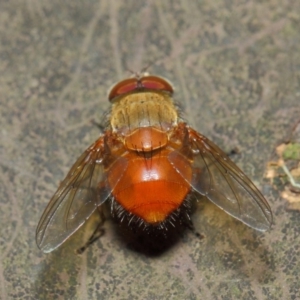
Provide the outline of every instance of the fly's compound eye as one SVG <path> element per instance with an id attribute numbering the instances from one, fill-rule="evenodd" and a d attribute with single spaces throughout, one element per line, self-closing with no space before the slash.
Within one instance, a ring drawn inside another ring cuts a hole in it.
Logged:
<path id="1" fill-rule="evenodd" d="M 111 102 L 116 98 L 121 95 L 123 95 L 132 92 L 146 89 L 149 90 L 156 90 L 170 92 L 168 93 L 173 94 L 173 88 L 171 84 L 163 78 L 155 76 L 143 76 L 145 77 L 137 78 L 132 78 L 126 79 L 118 83 L 110 90 L 109 95 L 108 97 L 110 102 Z"/>

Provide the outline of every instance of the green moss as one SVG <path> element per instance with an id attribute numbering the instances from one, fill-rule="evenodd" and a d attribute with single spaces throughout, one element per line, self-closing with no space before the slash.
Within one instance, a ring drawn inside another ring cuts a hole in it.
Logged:
<path id="1" fill-rule="evenodd" d="M 284 152 L 283 153 L 283 158 L 286 160 L 290 159 L 293 160 L 300 160 L 300 144 L 298 143 L 292 143 L 288 145 L 287 146 Z"/>

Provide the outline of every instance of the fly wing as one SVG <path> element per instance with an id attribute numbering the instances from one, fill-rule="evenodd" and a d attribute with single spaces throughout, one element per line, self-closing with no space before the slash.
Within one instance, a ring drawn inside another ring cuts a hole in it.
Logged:
<path id="1" fill-rule="evenodd" d="M 204 136 L 192 129 L 188 128 L 189 137 L 187 145 L 182 150 L 182 155 L 187 151 L 192 154 L 192 161 L 193 175 L 190 183 L 193 189 L 202 195 L 206 196 L 212 202 L 229 214 L 249 226 L 257 230 L 264 231 L 270 228 L 272 221 L 272 214 L 271 209 L 264 197 L 252 182 L 222 150 Z M 169 159 L 175 168 L 176 155 L 180 155 L 177 151 L 170 154 Z M 183 174 L 183 171 L 177 169 L 178 172 Z"/>
<path id="2" fill-rule="evenodd" d="M 106 183 L 106 179 L 103 161 L 105 153 L 104 146 L 103 137 L 100 137 L 97 141 L 82 154 L 73 166 L 50 201 L 41 218 L 36 231 L 36 241 L 39 248 L 46 253 L 51 252 L 59 246 L 76 231 L 80 228 L 96 209 L 100 205 L 107 200 L 111 192 L 114 187 L 107 188 Z M 127 166 L 127 162 L 125 158 L 120 157 L 120 178 Z"/>

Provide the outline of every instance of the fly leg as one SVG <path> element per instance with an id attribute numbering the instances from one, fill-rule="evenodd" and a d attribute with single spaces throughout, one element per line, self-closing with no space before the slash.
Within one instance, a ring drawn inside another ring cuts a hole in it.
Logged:
<path id="1" fill-rule="evenodd" d="M 100 215 L 100 221 L 93 233 L 85 244 L 76 251 L 77 254 L 81 254 L 92 244 L 96 241 L 103 235 L 104 235 L 105 229 L 104 231 L 103 225 L 105 221 L 105 217 L 102 209 L 99 208 L 98 210 Z"/>
<path id="2" fill-rule="evenodd" d="M 193 233 L 197 238 L 201 240 L 205 238 L 205 235 L 201 234 L 202 233 L 197 232 L 191 219 L 189 218 L 185 218 L 183 222 L 183 225 Z"/>

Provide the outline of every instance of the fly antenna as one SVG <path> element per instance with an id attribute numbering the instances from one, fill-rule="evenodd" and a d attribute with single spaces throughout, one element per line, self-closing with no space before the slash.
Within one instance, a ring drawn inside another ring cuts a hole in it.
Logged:
<path id="1" fill-rule="evenodd" d="M 146 71 L 156 62 L 153 61 L 151 61 L 143 67 L 140 71 L 134 71 L 128 67 L 126 65 L 126 71 L 127 71 L 134 77 L 138 79 L 140 79 L 144 76 L 146 76 L 150 74 Z"/>

